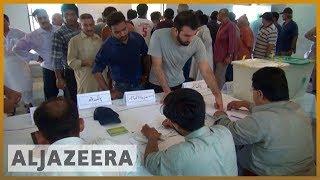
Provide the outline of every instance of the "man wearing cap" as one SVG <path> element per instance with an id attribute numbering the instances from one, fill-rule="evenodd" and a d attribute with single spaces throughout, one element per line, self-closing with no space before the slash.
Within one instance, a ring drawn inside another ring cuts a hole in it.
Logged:
<path id="1" fill-rule="evenodd" d="M 282 26 L 282 32 L 281 30 L 279 41 L 280 39 L 280 45 L 279 50 L 281 55 L 286 56 L 290 56 L 295 53 L 296 53 L 296 46 L 298 35 L 298 27 L 295 21 L 292 20 L 293 14 L 293 12 L 291 8 L 287 7 L 279 14 L 282 14 L 282 19 L 283 17 L 284 22 Z"/>
<path id="2" fill-rule="evenodd" d="M 98 91 L 99 86 L 92 73 L 91 73 L 95 58 L 96 55 L 100 48 L 102 44 L 102 40 L 98 35 L 94 33 L 95 23 L 93 18 L 91 14 L 85 14 L 80 15 L 80 19 L 81 29 L 82 29 L 81 33 L 77 35 L 70 39 L 68 49 L 68 53 L 67 57 L 68 65 L 74 70 L 77 83 L 77 94 L 85 93 L 94 92 Z"/>
<path id="3" fill-rule="evenodd" d="M 53 37 L 51 57 L 54 64 L 55 74 L 57 79 L 56 84 L 58 88 L 64 90 L 64 96 L 69 98 L 76 102 L 77 102 L 76 96 L 77 92 L 77 85 L 74 74 L 74 71 L 68 66 L 67 61 L 68 44 L 70 39 L 76 35 L 80 33 L 80 26 L 78 22 L 77 23 L 78 17 L 78 7 L 73 4 L 62 4 L 61 9 L 62 13 L 65 24 L 64 24 L 54 33 Z"/>
<path id="4" fill-rule="evenodd" d="M 20 39 L 14 47 L 13 50 L 16 54 L 22 57 L 27 57 L 27 61 L 36 60 L 41 63 L 43 73 L 44 93 L 46 100 L 50 98 L 58 96 L 59 91 L 56 85 L 56 79 L 54 69 L 54 63 L 51 58 L 52 39 L 54 33 L 59 27 L 55 26 L 50 23 L 48 13 L 43 9 L 36 9 L 32 14 L 32 15 L 40 25 L 40 28 L 26 35 L 24 38 Z M 29 51 L 33 49 L 36 53 L 34 54 Z"/>
<path id="5" fill-rule="evenodd" d="M 271 12 L 266 12 L 261 16 L 262 18 L 262 26 L 258 32 L 255 46 L 253 54 L 255 58 L 268 58 L 270 55 L 275 53 L 275 49 L 277 38 L 277 30 L 273 22 L 273 16 Z"/>

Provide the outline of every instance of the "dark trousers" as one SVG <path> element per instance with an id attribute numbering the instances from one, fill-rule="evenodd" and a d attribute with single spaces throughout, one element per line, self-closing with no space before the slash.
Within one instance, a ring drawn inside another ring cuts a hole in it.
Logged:
<path id="1" fill-rule="evenodd" d="M 51 70 L 44 68 L 42 68 L 43 76 L 44 90 L 45 100 L 47 100 L 53 97 L 57 97 L 59 90 L 56 86 L 56 79 L 55 72 Z"/>
<path id="2" fill-rule="evenodd" d="M 77 85 L 73 69 L 65 68 L 63 77 L 66 83 L 66 86 L 64 90 L 64 97 L 70 99 L 75 103 L 77 104 Z"/>
<path id="3" fill-rule="evenodd" d="M 189 77 L 191 65 L 192 60 L 192 56 L 191 59 L 190 57 L 184 66 L 183 69 L 183 73 L 185 78 L 185 82 L 188 82 L 193 80 Z"/>
<path id="4" fill-rule="evenodd" d="M 226 82 L 233 81 L 233 65 L 231 64 L 229 64 L 227 68 L 225 76 Z"/>
<path id="5" fill-rule="evenodd" d="M 154 89 L 155 93 L 159 93 L 163 92 L 163 90 L 161 86 L 156 85 L 149 82 L 148 82 L 146 86 L 146 89 Z M 171 91 L 174 91 L 178 89 L 181 89 L 182 85 L 182 84 L 174 87 L 170 87 Z"/>

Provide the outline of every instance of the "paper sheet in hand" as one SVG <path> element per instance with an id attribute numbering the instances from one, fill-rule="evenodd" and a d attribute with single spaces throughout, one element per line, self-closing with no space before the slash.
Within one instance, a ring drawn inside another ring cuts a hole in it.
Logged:
<path id="1" fill-rule="evenodd" d="M 107 131 L 110 136 L 115 136 L 125 134 L 129 132 L 125 127 L 121 126 L 119 127 L 118 127 L 107 129 Z"/>

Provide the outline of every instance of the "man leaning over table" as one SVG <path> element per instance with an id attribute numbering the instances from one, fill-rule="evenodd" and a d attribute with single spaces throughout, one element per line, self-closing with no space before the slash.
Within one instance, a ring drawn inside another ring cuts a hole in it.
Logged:
<path id="1" fill-rule="evenodd" d="M 85 14 L 80 15 L 81 32 L 77 35 L 70 39 L 68 47 L 67 61 L 69 66 L 74 70 L 76 80 L 77 84 L 77 93 L 80 94 L 84 93 L 95 92 L 99 90 L 99 86 L 92 73 L 93 64 L 94 64 L 95 57 L 100 48 L 102 44 L 102 40 L 98 35 L 94 33 L 95 22 L 91 14 Z"/>
<path id="2" fill-rule="evenodd" d="M 196 16 L 191 11 L 183 11 L 176 16 L 174 20 L 174 28 L 166 28 L 155 31 L 152 36 L 150 41 L 148 54 L 151 55 L 152 61 L 152 65 L 149 79 L 148 88 L 153 89 L 158 93 L 163 91 L 165 95 L 169 94 L 173 90 L 181 88 L 182 84 L 185 80 L 183 73 L 183 67 L 189 58 L 193 56 L 198 65 L 201 74 L 215 97 L 217 108 L 222 110 L 223 106 L 221 93 L 212 70 L 209 65 L 205 47 L 200 38 L 196 36 L 196 34 L 199 24 Z"/>
<path id="3" fill-rule="evenodd" d="M 129 32 L 127 27 L 124 15 L 120 11 L 110 14 L 107 18 L 107 23 L 110 28 L 112 32 L 112 36 L 105 41 L 102 46 L 97 55 L 96 55 L 94 67 L 92 72 L 95 76 L 100 88 L 104 90 L 110 89 L 111 93 L 112 99 L 117 99 L 122 97 L 124 92 L 129 91 L 140 90 L 144 89 L 144 84 L 146 81 L 149 74 L 150 65 L 149 58 L 147 55 L 148 48 L 143 37 L 139 34 L 135 32 Z M 106 67 L 107 65 L 111 72 L 111 77 L 108 76 L 108 82 L 112 82 L 107 84 L 105 79 L 101 73 Z"/>
<path id="4" fill-rule="evenodd" d="M 222 126 L 216 126 L 208 127 L 204 125 L 205 117 L 205 103 L 201 94 L 194 90 L 186 88 L 182 89 L 179 89 L 168 94 L 164 100 L 163 105 L 163 113 L 167 119 L 162 124 L 167 128 L 171 128 L 178 132 L 181 135 L 185 137 L 185 141 L 174 145 L 163 151 L 159 151 L 158 142 L 161 134 L 147 125 L 143 126 L 141 132 L 147 137 L 148 141 L 144 156 L 146 169 L 153 175 L 157 175 L 174 176 L 178 175 L 185 176 L 236 176 L 237 174 L 236 156 L 234 143 L 230 131 L 226 128 Z"/>
<path id="5" fill-rule="evenodd" d="M 312 136 L 311 121 L 298 105 L 289 100 L 289 93 L 287 81 L 285 73 L 282 69 L 273 67 L 267 67 L 259 70 L 252 75 L 252 92 L 254 105 L 246 101 L 234 101 L 228 104 L 228 109 L 237 109 L 244 107 L 250 110 L 251 114 L 243 119 L 236 121 L 231 121 L 225 113 L 220 111 L 215 113 L 216 124 L 225 126 L 231 131 L 235 144 L 239 146 L 237 153 L 239 168 L 239 175 L 253 174 L 258 175 L 315 175 L 315 166 L 313 154 L 313 143 Z"/>

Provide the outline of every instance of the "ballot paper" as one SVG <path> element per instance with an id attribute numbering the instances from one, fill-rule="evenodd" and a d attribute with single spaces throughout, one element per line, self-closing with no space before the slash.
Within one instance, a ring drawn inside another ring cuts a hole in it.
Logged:
<path id="1" fill-rule="evenodd" d="M 157 131 L 162 134 L 160 137 L 159 141 L 164 141 L 171 137 L 173 137 L 179 135 L 174 129 L 166 129 L 165 127 L 161 126 L 160 126 L 156 128 Z M 136 144 L 145 144 L 149 141 L 148 140 L 141 132 L 137 132 L 132 138 L 133 139 L 129 140 L 131 143 Z"/>
<path id="2" fill-rule="evenodd" d="M 212 93 L 210 89 L 208 87 L 205 81 L 203 80 L 199 80 L 201 81 L 196 81 L 186 82 L 182 84 L 182 88 L 188 88 L 193 89 L 197 91 L 204 96 L 205 95 L 211 94 Z"/>
<path id="3" fill-rule="evenodd" d="M 91 108 L 95 108 L 95 107 L 111 105 L 112 104 L 110 91 L 99 91 L 101 92 L 97 92 L 80 94 L 77 95 L 77 100 L 78 108 L 79 110 Z"/>
<path id="4" fill-rule="evenodd" d="M 107 131 L 110 136 L 115 136 L 125 134 L 129 132 L 124 126 L 119 126 L 121 127 L 118 127 L 107 129 Z"/>
<path id="5" fill-rule="evenodd" d="M 155 92 L 152 88 L 152 90 L 147 90 L 135 91 L 125 92 L 124 95 L 124 100 L 126 105 L 129 106 L 140 105 L 144 105 L 151 104 L 156 102 Z"/>

